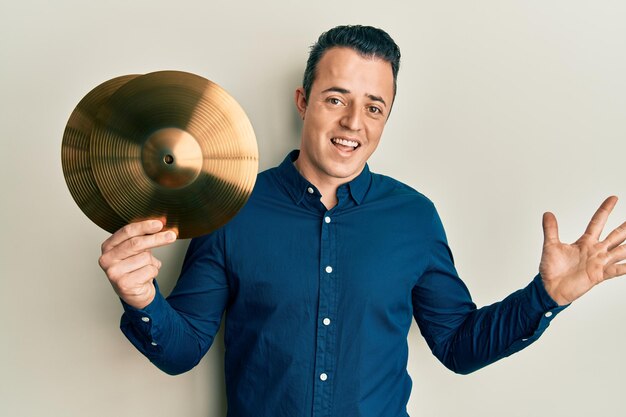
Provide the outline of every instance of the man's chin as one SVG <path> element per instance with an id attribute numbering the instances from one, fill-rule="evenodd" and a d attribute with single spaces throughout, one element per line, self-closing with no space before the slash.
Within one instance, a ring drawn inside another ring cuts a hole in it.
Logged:
<path id="1" fill-rule="evenodd" d="M 364 164 L 351 164 L 347 165 L 342 163 L 341 166 L 336 166 L 329 170 L 328 174 L 336 179 L 341 180 L 345 182 L 349 181 L 360 174 L 364 167 Z"/>

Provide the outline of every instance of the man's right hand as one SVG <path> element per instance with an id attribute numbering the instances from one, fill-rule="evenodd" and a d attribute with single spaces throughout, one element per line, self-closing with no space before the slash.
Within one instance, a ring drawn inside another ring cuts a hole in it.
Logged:
<path id="1" fill-rule="evenodd" d="M 99 260 L 99 264 L 106 274 L 115 291 L 122 300 L 133 307 L 141 309 L 151 303 L 155 296 L 155 287 L 152 280 L 158 275 L 161 262 L 151 254 L 151 249 L 173 243 L 176 239 L 176 234 L 172 231 L 162 231 L 163 223 L 158 220 L 148 220 L 129 224 L 120 229 L 102 243 L 102 254 Z"/>

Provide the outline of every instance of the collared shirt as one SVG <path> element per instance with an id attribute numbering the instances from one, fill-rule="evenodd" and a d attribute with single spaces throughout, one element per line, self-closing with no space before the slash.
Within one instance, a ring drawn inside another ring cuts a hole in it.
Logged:
<path id="1" fill-rule="evenodd" d="M 539 277 L 501 302 L 477 310 L 455 269 L 442 224 L 431 201 L 417 191 L 389 177 L 372 173 L 367 166 L 353 181 L 338 187 L 338 204 L 328 211 L 320 201 L 320 191 L 297 172 L 293 164 L 299 153 L 294 150 L 279 167 L 260 173 L 249 201 L 233 220 L 213 233 L 191 241 L 177 285 L 167 300 L 158 292 L 153 302 L 141 311 L 126 305 L 121 328 L 132 343 L 158 367 L 169 374 L 183 373 L 197 364 L 211 345 L 225 311 L 225 375 L 229 417 L 405 417 L 412 382 L 407 372 L 408 347 L 406 335 L 414 318 L 433 353 L 445 366 L 458 373 L 469 373 L 528 346 L 540 336 L 561 308 L 547 294 Z"/>

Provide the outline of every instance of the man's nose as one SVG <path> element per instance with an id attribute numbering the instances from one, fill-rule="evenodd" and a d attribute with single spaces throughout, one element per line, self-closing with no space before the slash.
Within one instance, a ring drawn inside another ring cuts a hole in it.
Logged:
<path id="1" fill-rule="evenodd" d="M 361 118 L 362 116 L 358 107 L 356 106 L 347 106 L 343 115 L 340 121 L 341 126 L 349 130 L 354 131 L 359 131 L 361 128 L 362 120 Z"/>

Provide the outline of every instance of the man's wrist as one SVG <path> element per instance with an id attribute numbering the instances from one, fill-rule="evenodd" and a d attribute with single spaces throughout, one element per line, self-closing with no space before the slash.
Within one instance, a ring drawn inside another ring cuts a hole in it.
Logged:
<path id="1" fill-rule="evenodd" d="M 541 280 L 544 288 L 548 296 L 559 306 L 565 306 L 572 303 L 571 301 L 562 295 L 560 293 L 558 289 L 558 284 L 552 280 L 547 280 L 541 275 Z"/>
<path id="2" fill-rule="evenodd" d="M 145 294 L 138 295 L 129 297 L 129 296 L 118 295 L 123 303 L 137 310 L 142 310 L 149 306 L 155 299 L 157 290 L 154 284 L 154 279 L 147 288 Z"/>

